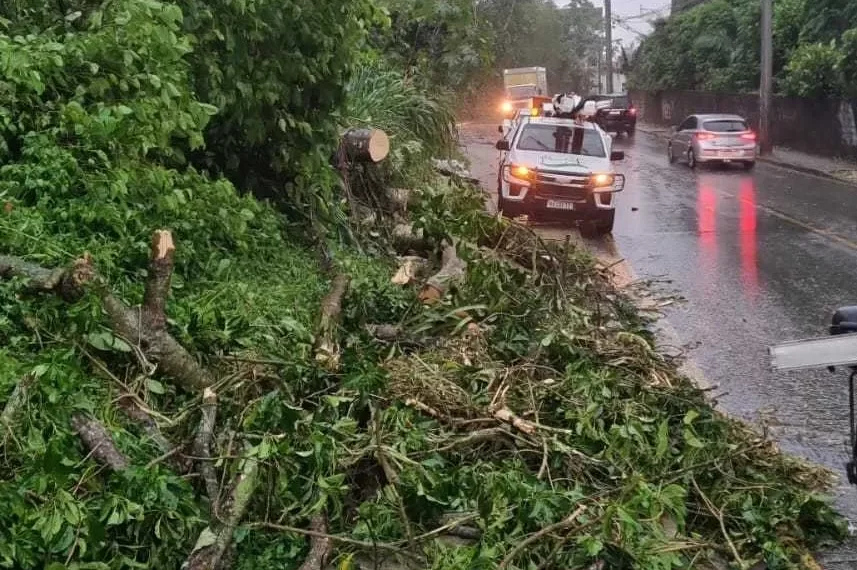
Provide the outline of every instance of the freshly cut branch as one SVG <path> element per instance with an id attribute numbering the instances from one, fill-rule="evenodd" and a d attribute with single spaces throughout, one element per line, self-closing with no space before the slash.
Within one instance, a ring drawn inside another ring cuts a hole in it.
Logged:
<path id="1" fill-rule="evenodd" d="M 159 230 L 154 233 L 143 307 L 132 308 L 113 295 L 104 281 L 95 271 L 91 258 L 86 254 L 66 268 L 54 270 L 44 268 L 14 257 L 0 255 L 0 278 L 21 277 L 28 279 L 28 289 L 54 293 L 69 301 L 77 300 L 90 288 L 101 298 L 103 307 L 109 318 L 113 332 L 127 341 L 138 346 L 146 357 L 158 363 L 159 369 L 185 389 L 198 390 L 214 384 L 214 379 L 166 330 L 166 317 L 164 310 L 172 272 L 174 247 L 170 231 Z"/>
<path id="2" fill-rule="evenodd" d="M 72 419 L 72 426 L 79 436 L 92 457 L 98 462 L 108 467 L 115 472 L 121 471 L 127 468 L 129 463 L 125 457 L 116 447 L 107 429 L 98 421 L 76 414 Z"/>
<path id="3" fill-rule="evenodd" d="M 422 302 L 426 304 L 432 304 L 443 298 L 450 289 L 462 281 L 464 278 L 467 266 L 465 262 L 458 257 L 455 244 L 446 244 L 443 251 L 441 269 L 428 280 L 419 297 Z"/>
<path id="4" fill-rule="evenodd" d="M 315 346 L 315 360 L 326 369 L 332 372 L 337 370 L 339 365 L 340 351 L 338 340 L 338 329 L 341 315 L 342 303 L 350 285 L 350 277 L 345 274 L 337 274 L 333 280 L 330 291 L 321 303 L 321 315 L 319 321 Z"/>
<path id="5" fill-rule="evenodd" d="M 198 457 L 197 468 L 203 479 L 210 502 L 210 510 L 213 518 L 217 518 L 219 510 L 219 499 L 220 491 L 215 469 L 210 459 L 212 442 L 216 420 L 217 402 L 217 394 L 207 387 L 204 391 L 200 423 L 194 443 L 194 454 Z"/>
<path id="6" fill-rule="evenodd" d="M 316 534 L 311 535 L 310 544 L 310 549 L 305 560 L 298 570 L 323 570 L 332 546 L 330 537 L 326 536 L 328 532 L 326 518 L 323 514 L 319 513 L 312 518 L 310 525 L 310 530 Z"/>
<path id="7" fill-rule="evenodd" d="M 222 523 L 214 520 L 200 534 L 192 552 L 181 568 L 189 570 L 218 570 L 223 568 L 222 562 L 225 554 L 231 545 L 233 535 L 244 515 L 258 485 L 258 462 L 255 457 L 249 456 L 244 458 L 241 470 L 233 485 L 229 496 L 222 509 Z"/>

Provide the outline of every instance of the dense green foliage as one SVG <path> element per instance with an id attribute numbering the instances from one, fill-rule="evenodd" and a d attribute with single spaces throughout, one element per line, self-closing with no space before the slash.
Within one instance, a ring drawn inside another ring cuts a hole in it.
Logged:
<path id="1" fill-rule="evenodd" d="M 395 0 L 379 0 L 391 13 L 392 26 L 388 33 L 377 35 L 377 45 L 396 63 L 413 73 L 415 69 L 425 85 L 440 85 L 455 89 L 460 99 L 472 95 L 484 98 L 486 88 L 493 89 L 492 95 L 501 96 L 502 68 L 542 66 L 547 68 L 549 88 L 553 91 L 574 89 L 583 92 L 591 89 L 599 50 L 603 51 L 601 10 L 586 0 L 575 0 L 560 8 L 550 0 Z"/>
<path id="2" fill-rule="evenodd" d="M 750 0 L 714 0 L 657 23 L 654 32 L 643 43 L 637 55 L 631 80 L 634 87 L 645 90 L 684 89 L 742 92 L 758 89 L 760 44 L 759 27 L 760 11 L 758 2 Z M 825 0 L 821 2 L 810 2 L 806 0 L 782 0 L 774 3 L 773 39 L 774 43 L 774 71 L 777 90 L 783 94 L 810 97 L 849 95 L 857 90 L 857 73 L 853 70 L 854 39 L 857 28 L 857 8 L 846 0 Z"/>

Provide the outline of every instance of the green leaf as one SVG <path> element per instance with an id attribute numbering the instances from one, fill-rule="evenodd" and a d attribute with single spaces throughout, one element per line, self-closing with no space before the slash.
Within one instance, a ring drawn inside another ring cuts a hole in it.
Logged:
<path id="1" fill-rule="evenodd" d="M 125 353 L 130 353 L 132 350 L 131 346 L 121 339 L 115 336 L 110 331 L 102 331 L 87 335 L 87 339 L 88 343 L 98 350 L 105 351 L 113 351 Z"/>
<path id="2" fill-rule="evenodd" d="M 147 389 L 151 392 L 155 394 L 161 395 L 166 392 L 164 385 L 160 382 L 151 378 L 146 380 Z"/>

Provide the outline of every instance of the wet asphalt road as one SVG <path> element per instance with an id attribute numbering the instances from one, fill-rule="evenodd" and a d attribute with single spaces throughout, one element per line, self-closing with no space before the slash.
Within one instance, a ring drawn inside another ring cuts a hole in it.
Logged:
<path id="1" fill-rule="evenodd" d="M 617 168 L 626 175 L 625 191 L 620 195 L 613 239 L 586 242 L 601 257 L 623 256 L 638 277 L 661 280 L 660 289 L 685 299 L 667 310 L 666 317 L 709 382 L 719 387 L 715 391 L 720 407 L 732 415 L 756 423 L 764 423 L 785 450 L 827 466 L 841 475 L 847 452 L 848 410 L 847 374 L 810 371 L 777 374 L 769 369 L 768 347 L 779 342 L 824 335 L 833 309 L 844 304 L 857 304 L 857 187 L 760 163 L 752 173 L 737 168 L 692 170 L 682 164 L 668 165 L 664 140 L 639 132 L 633 140 L 618 138 L 613 147 L 626 151 L 626 160 Z M 461 136 L 472 162 L 472 173 L 496 193 L 496 125 L 464 125 Z M 823 556 L 824 568 L 857 568 L 857 548 L 853 544 Z M 857 489 L 840 484 L 834 498 L 837 508 L 851 520 L 857 522 Z M 570 231 L 551 227 L 545 231 L 546 237 L 561 238 Z"/>

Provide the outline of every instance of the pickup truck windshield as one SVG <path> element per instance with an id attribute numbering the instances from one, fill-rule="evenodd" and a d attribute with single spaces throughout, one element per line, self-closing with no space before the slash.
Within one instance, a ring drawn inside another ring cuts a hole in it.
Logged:
<path id="1" fill-rule="evenodd" d="M 511 86 L 506 89 L 508 97 L 512 99 L 524 99 L 538 95 L 539 95 L 536 85 L 521 85 L 519 86 Z"/>
<path id="2" fill-rule="evenodd" d="M 601 138 L 595 129 L 590 129 L 557 125 L 529 124 L 524 127 L 517 144 L 517 149 L 531 151 L 543 151 L 604 158 L 606 154 Z"/>

